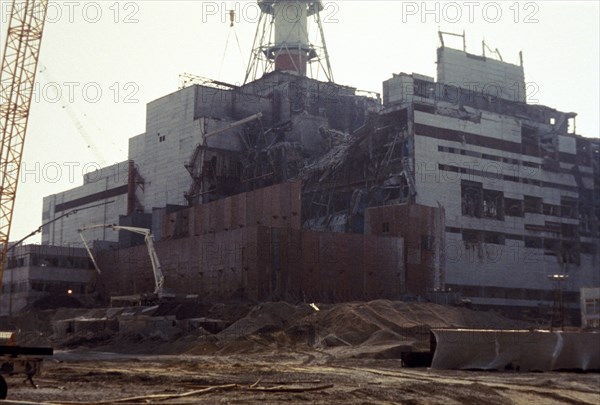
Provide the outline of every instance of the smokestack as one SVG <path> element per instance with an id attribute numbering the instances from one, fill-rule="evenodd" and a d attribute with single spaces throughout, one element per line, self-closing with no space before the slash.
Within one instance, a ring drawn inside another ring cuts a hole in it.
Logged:
<path id="1" fill-rule="evenodd" d="M 258 65 L 263 65 L 265 74 L 268 70 L 296 72 L 301 75 L 307 75 L 307 67 L 309 63 L 318 62 L 318 66 L 322 68 L 329 81 L 333 80 L 319 14 L 323 9 L 322 0 L 258 0 L 261 16 L 257 30 L 253 55 L 247 70 L 246 81 L 253 72 L 256 79 Z M 309 30 L 308 23 L 311 16 L 316 22 L 322 43 L 316 44 L 309 41 Z"/>
<path id="2" fill-rule="evenodd" d="M 294 71 L 302 75 L 306 75 L 306 68 L 309 56 L 310 46 L 308 35 L 308 9 L 313 2 L 293 0 L 281 0 L 277 1 L 273 1 L 268 13 L 273 15 L 274 21 L 275 38 L 274 45 L 271 49 L 275 60 L 275 70 L 290 71 Z"/>

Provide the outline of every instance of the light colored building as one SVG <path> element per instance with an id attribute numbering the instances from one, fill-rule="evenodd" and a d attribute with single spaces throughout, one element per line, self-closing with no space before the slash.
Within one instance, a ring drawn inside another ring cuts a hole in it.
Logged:
<path id="1" fill-rule="evenodd" d="M 85 300 L 86 295 L 90 293 L 96 271 L 85 249 L 81 248 L 65 247 L 42 245 L 26 245 L 17 247 L 9 252 L 0 299 L 0 317 L 13 314 L 28 306 L 35 305 L 40 299 L 60 299 L 66 297 L 71 297 L 78 300 Z"/>
<path id="2" fill-rule="evenodd" d="M 42 244 L 60 246 L 82 246 L 78 230 L 84 227 L 99 224 L 118 224 L 119 215 L 123 215 L 127 212 L 129 167 L 128 162 L 122 162 L 86 174 L 82 185 L 67 191 L 44 197 L 43 206 L 42 223 L 50 223 L 42 229 Z M 114 242 L 118 242 L 118 234 L 108 229 L 94 229 L 86 232 L 86 239 L 91 240 L 100 240 Z"/>
<path id="3" fill-rule="evenodd" d="M 206 202 L 252 189 L 241 181 L 244 155 L 256 140 L 247 137 L 242 126 L 234 124 L 260 113 L 260 126 L 266 129 L 283 122 L 293 121 L 293 126 L 287 135 L 290 143 L 301 143 L 316 151 L 322 143 L 319 127 L 343 129 L 361 124 L 351 123 L 343 108 L 349 97 L 354 97 L 354 88 L 319 81 L 284 72 L 273 72 L 258 80 L 241 87 L 219 84 L 206 80 L 204 85 L 190 83 L 187 87 L 148 103 L 146 118 L 146 132 L 129 139 L 128 161 L 123 162 L 86 174 L 83 185 L 67 191 L 45 197 L 43 204 L 43 222 L 52 221 L 74 210 L 79 211 L 63 217 L 43 229 L 42 243 L 63 246 L 82 246 L 77 229 L 96 224 L 119 224 L 160 229 L 160 210 L 168 206 L 181 207 L 192 203 Z M 107 229 L 86 231 L 86 240 L 117 242 L 120 234 Z M 202 184 L 203 192 L 195 193 L 194 181 Z M 363 104 L 366 97 L 356 96 Z M 207 166 L 211 169 L 210 173 L 202 172 Z"/>
<path id="4" fill-rule="evenodd" d="M 83 246 L 78 231 L 83 227 L 100 224 L 120 224 L 120 217 L 135 214 L 152 214 L 153 208 L 161 208 L 170 205 L 187 205 L 185 194 L 191 186 L 192 178 L 185 166 L 189 161 L 196 146 L 201 141 L 201 132 L 208 133 L 233 121 L 216 108 L 211 111 L 210 101 L 223 97 L 218 89 L 194 85 L 149 103 L 147 107 L 146 133 L 129 138 L 129 160 L 96 170 L 85 175 L 83 185 L 70 190 L 45 197 L 43 201 L 43 223 L 54 221 L 42 230 L 42 243 L 46 245 L 71 246 Z M 222 132 L 218 137 L 207 138 L 206 145 L 212 148 L 240 149 L 238 133 L 234 130 Z M 109 229 L 86 230 L 86 240 L 118 242 L 120 234 Z M 125 224 L 133 226 L 149 226 L 151 219 L 139 215 Z M 214 114 L 217 118 L 200 117 L 200 113 Z"/>
<path id="5" fill-rule="evenodd" d="M 443 209 L 443 235 L 438 238 L 425 234 L 405 249 L 416 266 L 427 257 L 417 253 L 435 248 L 436 277 L 422 280 L 418 294 L 443 289 L 459 293 L 474 304 L 535 308 L 552 306 L 554 286 L 547 276 L 557 274 L 569 275 L 563 286 L 566 307 L 578 307 L 580 286 L 599 285 L 598 258 L 600 251 L 600 141 L 575 134 L 575 114 L 527 102 L 523 66 L 443 47 L 438 50 L 437 79 L 417 74 L 397 74 L 383 83 L 383 100 L 358 96 L 354 88 L 313 80 L 296 73 L 275 71 L 241 87 L 204 80 L 147 104 L 146 132 L 130 139 L 128 161 L 87 175 L 83 186 L 44 199 L 44 221 L 53 220 L 76 208 L 80 212 L 60 219 L 44 229 L 43 244 L 71 245 L 81 243 L 76 230 L 87 224 L 106 223 L 151 227 L 159 239 L 165 213 L 186 205 L 203 203 L 288 180 L 308 168 L 318 174 L 305 177 L 302 208 L 303 226 L 324 231 L 363 232 L 366 208 L 386 205 L 410 203 Z M 117 232 L 98 229 L 85 237 L 89 240 L 117 241 Z M 390 224 L 382 220 L 380 233 L 389 233 Z M 244 121 L 261 112 L 260 122 Z"/>
<path id="6" fill-rule="evenodd" d="M 445 288 L 459 292 L 476 304 L 522 306 L 552 305 L 554 287 L 547 275 L 564 274 L 569 276 L 563 285 L 567 307 L 578 307 L 580 286 L 600 284 L 598 257 L 600 246 L 598 221 L 599 209 L 600 141 L 574 134 L 575 113 L 566 113 L 544 106 L 524 103 L 511 89 L 525 89 L 523 67 L 443 47 L 438 50 L 438 80 L 415 74 L 398 74 L 384 83 L 384 103 L 387 108 L 403 106 L 409 109 L 410 132 L 409 138 L 415 186 L 414 202 L 432 207 L 443 206 L 445 210 Z"/>
<path id="7" fill-rule="evenodd" d="M 581 323 L 583 328 L 600 329 L 600 287 L 593 288 L 582 288 L 580 293 L 581 297 Z"/>

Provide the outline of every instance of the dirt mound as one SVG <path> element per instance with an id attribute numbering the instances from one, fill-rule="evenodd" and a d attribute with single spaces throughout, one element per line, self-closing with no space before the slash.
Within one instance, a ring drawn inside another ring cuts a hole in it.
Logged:
<path id="1" fill-rule="evenodd" d="M 255 334 L 260 334 L 271 333 L 287 329 L 293 321 L 307 317 L 313 310 L 307 305 L 295 306 L 285 302 L 268 302 L 256 306 L 245 316 L 235 322 L 227 328 L 218 334 L 220 339 L 230 340 Z"/>
<path id="2" fill-rule="evenodd" d="M 511 320 L 491 312 L 480 312 L 464 308 L 442 306 L 437 304 L 396 302 L 385 300 L 378 300 L 369 302 L 337 304 L 297 321 L 299 323 L 308 323 L 314 326 L 315 333 L 314 346 L 334 350 L 339 357 L 398 358 L 401 351 L 410 350 L 429 350 L 430 331 L 432 328 L 451 327 L 500 329 L 526 327 L 524 323 Z"/>
<path id="3" fill-rule="evenodd" d="M 218 319 L 232 323 L 244 317 L 253 309 L 253 305 L 248 304 L 226 303 L 215 303 L 209 310 L 207 315 L 211 318 Z"/>
<path id="4" fill-rule="evenodd" d="M 201 342 L 191 352 L 205 352 L 209 350 L 217 354 L 251 353 L 282 348 L 310 348 L 330 351 L 333 355 L 343 357 L 398 358 L 401 351 L 412 350 L 427 350 L 429 346 L 430 332 L 431 328 L 450 327 L 501 329 L 527 327 L 523 322 L 514 321 L 491 312 L 480 312 L 464 308 L 450 307 L 427 303 L 411 303 L 376 300 L 378 301 L 323 305 L 318 312 L 307 304 L 293 305 L 283 302 L 271 302 L 258 305 L 251 309 L 247 315 L 236 321 L 227 328 L 214 336 L 217 341 Z"/>
<path id="5" fill-rule="evenodd" d="M 240 354 L 284 350 L 321 350 L 335 357 L 354 358 L 398 358 L 400 351 L 429 349 L 430 329 L 450 327 L 501 329 L 528 328 L 529 324 L 511 320 L 495 313 L 427 303 L 412 303 L 382 300 L 325 305 L 318 305 L 318 310 L 307 304 L 294 305 L 284 302 L 268 302 L 253 306 L 242 303 L 217 304 L 199 307 L 191 305 L 164 305 L 151 307 L 86 309 L 82 308 L 63 308 L 55 310 L 32 311 L 20 315 L 16 320 L 14 329 L 32 333 L 20 335 L 32 342 L 47 342 L 56 347 L 102 347 L 102 350 L 122 352 L 130 349 L 137 353 Z M 127 336 L 120 329 L 104 335 L 89 328 L 70 335 L 58 333 L 56 327 L 70 320 L 77 319 L 113 322 L 118 318 L 135 320 L 139 317 L 149 325 L 160 325 L 155 333 L 144 333 L 139 336 Z"/>

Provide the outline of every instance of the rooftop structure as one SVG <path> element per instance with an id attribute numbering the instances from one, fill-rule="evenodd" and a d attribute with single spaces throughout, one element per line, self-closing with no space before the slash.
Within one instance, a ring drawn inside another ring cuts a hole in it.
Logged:
<path id="1" fill-rule="evenodd" d="M 248 66 L 244 83 L 258 79 L 259 75 L 272 71 L 283 71 L 292 72 L 303 76 L 309 73 L 315 78 L 319 71 L 323 72 L 328 81 L 333 82 L 333 76 L 320 17 L 323 6 L 322 0 L 259 0 L 258 2 L 261 12 L 254 41 L 251 58 Z M 318 31 L 318 41 L 309 40 L 311 28 L 308 23 L 310 19 L 315 20 L 312 29 Z"/>

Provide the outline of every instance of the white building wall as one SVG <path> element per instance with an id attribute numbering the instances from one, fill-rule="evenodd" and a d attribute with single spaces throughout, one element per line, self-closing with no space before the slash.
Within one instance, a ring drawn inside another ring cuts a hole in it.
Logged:
<path id="1" fill-rule="evenodd" d="M 545 203 L 560 205 L 562 196 L 578 197 L 576 192 L 507 181 L 497 175 L 508 175 L 561 184 L 573 187 L 577 185 L 572 174 L 550 172 L 517 164 L 493 161 L 474 156 L 438 151 L 438 145 L 504 157 L 521 161 L 541 163 L 542 159 L 498 150 L 423 136 L 415 136 L 415 181 L 417 193 L 416 203 L 432 206 L 444 205 L 447 228 L 470 229 L 534 237 L 559 238 L 556 234 L 525 231 L 525 224 L 544 225 L 546 221 L 578 225 L 579 221 L 575 219 L 525 213 L 523 217 L 505 216 L 503 220 L 462 216 L 461 179 L 483 183 L 483 189 L 502 191 L 505 198 L 522 199 L 524 195 L 541 197 Z M 482 243 L 475 248 L 463 242 L 462 233 L 446 232 L 446 266 L 445 283 L 457 285 L 490 286 L 510 288 L 551 290 L 555 287 L 546 276 L 566 272 L 555 256 L 545 255 L 543 249 L 526 248 L 523 241 L 508 239 L 502 244 L 490 244 Z M 520 142 L 520 123 L 517 119 L 483 112 L 480 124 L 451 117 L 414 111 L 415 123 L 467 132 L 514 142 Z M 566 271 L 570 278 L 564 284 L 565 291 L 577 292 L 582 285 L 598 285 L 600 278 L 597 256 L 582 253 L 580 266 L 569 265 Z M 471 168 L 483 172 L 483 176 L 439 170 L 439 165 L 447 165 L 464 168 Z M 509 304 L 522 305 L 516 299 Z"/>
<path id="2" fill-rule="evenodd" d="M 476 91 L 495 97 L 522 102 L 526 101 L 524 70 L 522 66 L 512 64 L 476 55 L 469 54 L 464 51 L 443 47 L 438 49 L 437 72 L 437 82 L 468 89 L 477 89 Z"/>
<path id="3" fill-rule="evenodd" d="M 189 162 L 196 147 L 201 141 L 203 134 L 207 134 L 232 122 L 226 119 L 214 119 L 196 116 L 196 100 L 200 100 L 197 95 L 199 86 L 190 86 L 149 103 L 147 109 L 146 133 L 130 139 L 129 148 L 129 158 L 134 161 L 144 182 L 143 189 L 137 188 L 136 194 L 143 207 L 145 213 L 151 213 L 153 208 L 159 208 L 168 205 L 188 205 L 184 195 L 190 188 L 192 179 L 185 165 Z M 208 147 L 234 150 L 241 150 L 238 128 L 207 137 L 205 143 Z"/>
<path id="4" fill-rule="evenodd" d="M 44 197 L 42 220 L 46 223 L 65 214 L 69 214 L 44 227 L 42 231 L 42 244 L 47 245 L 76 246 L 82 246 L 78 230 L 87 226 L 101 224 L 116 224 L 120 215 L 125 215 L 127 207 L 128 162 L 123 162 L 103 168 L 85 175 L 83 185 L 60 193 Z M 87 230 L 85 234 L 87 240 L 104 240 L 114 242 L 118 242 L 118 233 L 105 229 Z M 74 209 L 79 211 L 73 213 Z"/>
<path id="5" fill-rule="evenodd" d="M 521 122 L 519 118 L 507 116 L 485 111 L 477 111 L 477 115 L 481 117 L 480 122 L 473 122 L 468 120 L 431 114 L 419 111 L 415 111 L 415 122 L 427 125 L 432 125 L 441 128 L 456 130 L 508 141 L 521 143 Z M 436 107 L 440 109 L 451 109 L 458 110 L 458 106 L 445 102 L 437 102 Z"/>
<path id="6" fill-rule="evenodd" d="M 201 140 L 201 134 L 207 134 L 231 123 L 232 120 L 198 117 L 198 103 L 203 103 L 201 112 L 211 112 L 204 95 L 208 90 L 200 86 L 191 86 L 150 102 L 147 106 L 146 133 L 130 138 L 129 145 L 129 159 L 133 161 L 143 183 L 135 187 L 136 196 L 145 213 L 151 213 L 154 207 L 164 207 L 168 204 L 179 205 L 188 205 L 184 195 L 189 189 L 192 179 L 184 165 L 189 162 L 194 150 Z M 125 161 L 88 174 L 84 178 L 84 184 L 70 190 L 45 197 L 43 204 L 43 221 L 47 222 L 80 207 L 81 211 L 60 219 L 43 229 L 42 244 L 81 246 L 81 241 L 77 230 L 85 226 L 100 224 L 118 224 L 119 216 L 127 214 L 128 161 Z M 208 147 L 241 150 L 240 128 L 236 128 L 208 137 L 205 143 Z M 118 233 L 108 229 L 87 230 L 85 236 L 88 241 L 100 240 L 112 242 L 118 242 Z M 76 206 L 69 206 L 69 202 L 111 191 L 119 188 L 122 193 L 105 198 L 98 198 Z M 69 209 L 60 209 L 66 203 Z"/>
<path id="7" fill-rule="evenodd" d="M 559 142 L 558 143 L 558 149 L 560 152 L 564 152 L 572 154 L 576 154 L 576 140 L 574 136 L 572 135 L 559 135 L 558 138 Z"/>
<path id="8" fill-rule="evenodd" d="M 600 287 L 586 287 L 581 289 L 581 293 L 580 297 L 581 303 L 580 305 L 581 309 L 582 327 L 589 328 L 600 329 Z"/>

